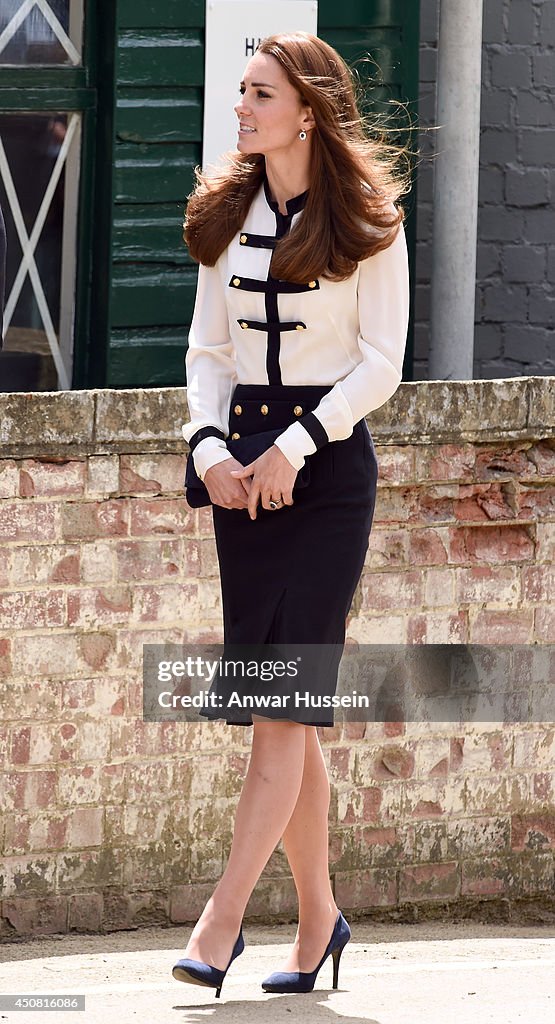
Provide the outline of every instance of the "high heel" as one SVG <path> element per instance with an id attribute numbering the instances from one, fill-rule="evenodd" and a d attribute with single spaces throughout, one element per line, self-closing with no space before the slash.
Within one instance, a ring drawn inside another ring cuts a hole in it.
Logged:
<path id="1" fill-rule="evenodd" d="M 338 988 L 338 976 L 340 957 L 345 946 L 351 937 L 350 927 L 340 911 L 339 911 L 329 943 L 317 967 L 311 972 L 274 972 L 262 982 L 263 991 L 284 993 L 291 992 L 308 992 L 313 990 L 317 975 L 322 965 L 331 953 L 333 961 L 333 990 Z"/>
<path id="2" fill-rule="evenodd" d="M 222 970 L 202 962 L 186 958 L 180 959 L 174 966 L 172 970 L 173 977 L 179 981 L 216 988 L 215 997 L 219 998 L 224 979 L 233 960 L 243 952 L 245 945 L 241 927 L 240 932 L 233 948 L 230 960 L 226 969 Z"/>

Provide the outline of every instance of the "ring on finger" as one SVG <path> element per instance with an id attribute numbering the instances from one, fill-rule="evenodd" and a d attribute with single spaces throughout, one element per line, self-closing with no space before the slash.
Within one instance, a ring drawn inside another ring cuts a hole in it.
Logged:
<path id="1" fill-rule="evenodd" d="M 281 497 L 277 499 L 270 498 L 272 499 L 269 499 L 269 505 L 270 509 L 274 510 L 279 508 L 283 503 Z"/>

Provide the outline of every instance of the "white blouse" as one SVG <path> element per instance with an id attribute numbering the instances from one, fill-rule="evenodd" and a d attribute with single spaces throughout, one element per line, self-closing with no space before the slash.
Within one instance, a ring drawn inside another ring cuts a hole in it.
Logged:
<path id="1" fill-rule="evenodd" d="M 360 262 L 350 278 L 339 283 L 321 278 L 299 286 L 269 278 L 269 268 L 275 239 L 294 226 L 303 209 L 308 192 L 287 202 L 288 218 L 279 213 L 265 180 L 251 205 L 246 220 L 212 268 L 200 265 L 195 305 L 185 362 L 190 421 L 181 427 L 186 442 L 202 427 L 216 427 L 228 438 L 230 401 L 236 384 L 332 385 L 313 411 L 331 441 L 349 438 L 356 423 L 391 398 L 401 381 L 409 314 L 409 273 L 406 240 L 402 223 L 391 247 Z M 300 419 L 287 426 L 275 442 L 297 471 L 318 446 Z M 231 456 L 223 439 L 210 435 L 193 446 L 195 469 L 202 480 L 210 467 Z"/>

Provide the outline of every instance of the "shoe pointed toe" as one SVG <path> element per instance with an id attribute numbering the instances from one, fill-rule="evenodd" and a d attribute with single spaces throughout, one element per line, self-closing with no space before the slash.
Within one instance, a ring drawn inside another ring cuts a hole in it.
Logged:
<path id="1" fill-rule="evenodd" d="M 172 974 L 175 979 L 183 982 L 216 988 L 216 996 L 219 996 L 223 982 L 233 960 L 243 952 L 245 945 L 241 927 L 239 935 L 235 943 L 227 968 L 223 970 L 208 964 L 188 958 L 182 958 L 175 963 L 172 969 Z"/>
<path id="2" fill-rule="evenodd" d="M 351 930 L 341 911 L 339 911 L 330 940 L 318 965 L 312 972 L 274 972 L 261 982 L 264 991 L 277 993 L 300 992 L 309 992 L 313 990 L 317 976 L 327 957 L 331 954 L 333 961 L 333 988 L 336 989 L 338 984 L 338 974 L 340 957 L 345 946 L 351 937 Z"/>

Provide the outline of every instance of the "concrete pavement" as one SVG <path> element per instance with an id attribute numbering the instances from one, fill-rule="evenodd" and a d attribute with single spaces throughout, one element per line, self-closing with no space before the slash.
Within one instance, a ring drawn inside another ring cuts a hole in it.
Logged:
<path id="1" fill-rule="evenodd" d="M 367 1021 L 371 1024 L 444 1024 L 448 1019 L 459 1024 L 551 1024 L 555 1019 L 555 925 L 517 927 L 469 922 L 457 923 L 387 924 L 351 921 L 353 937 L 344 952 L 340 965 L 339 990 L 331 990 L 332 957 L 323 965 L 312 993 L 296 995 L 265 994 L 259 983 L 283 959 L 283 946 L 294 937 L 295 925 L 267 927 L 244 925 L 245 951 L 231 966 L 218 1001 L 212 989 L 179 983 L 171 976 L 171 966 L 183 953 L 191 927 L 149 928 L 106 935 L 59 935 L 0 945 L 0 993 L 86 994 L 85 1012 L 50 1011 L 41 1018 L 39 1012 L 0 1010 L 0 1024 L 21 1024 L 42 1019 L 47 1024 L 71 1024 L 135 1024 L 139 1021 L 158 1024 L 190 1024 L 215 1019 L 242 1024 L 271 1024 L 298 1018 L 319 1024 Z"/>

